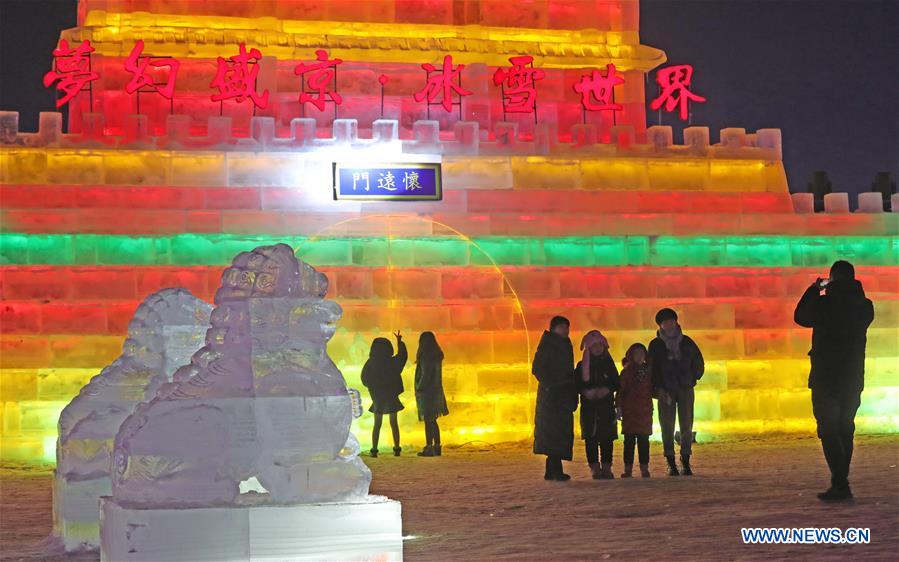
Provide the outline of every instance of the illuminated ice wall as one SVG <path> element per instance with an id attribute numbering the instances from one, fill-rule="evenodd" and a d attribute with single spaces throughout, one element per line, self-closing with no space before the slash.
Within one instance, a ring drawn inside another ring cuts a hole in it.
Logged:
<path id="1" fill-rule="evenodd" d="M 445 442 L 518 440 L 531 435 L 534 383 L 527 365 L 540 332 L 555 313 L 570 317 L 575 339 L 591 328 L 603 330 L 617 359 L 632 341 L 649 341 L 657 308 L 673 306 L 707 358 L 707 372 L 697 389 L 697 430 L 706 434 L 809 431 L 813 426 L 806 383 L 810 332 L 792 324 L 792 308 L 806 286 L 839 258 L 852 260 L 875 306 L 876 320 L 869 332 L 866 388 L 858 421 L 862 431 L 896 431 L 899 388 L 899 213 L 803 213 L 787 192 L 779 130 L 724 129 L 714 144 L 706 127 L 690 127 L 677 145 L 669 127 L 645 127 L 644 73 L 666 60 L 662 52 L 639 44 L 637 2 L 548 0 L 528 3 L 448 1 L 222 3 L 82 0 L 78 28 L 62 33 L 72 45 L 89 38 L 103 78 L 70 102 L 70 133 L 62 133 L 60 114 L 43 114 L 39 133 L 20 133 L 15 112 L 0 115 L 0 168 L 2 315 L 2 456 L 35 460 L 52 456 L 59 411 L 91 376 L 118 356 L 130 317 L 146 295 L 165 287 L 183 287 L 209 302 L 226 266 L 238 252 L 283 241 L 330 279 L 330 295 L 345 311 L 328 349 L 351 386 L 361 388 L 358 375 L 373 337 L 402 329 L 414 355 L 418 332 L 433 329 L 447 353 L 444 378 L 451 414 L 443 424 Z M 442 158 L 445 197 L 439 202 L 369 202 L 332 200 L 331 162 L 401 161 L 413 155 Z M 215 56 L 236 54 L 241 41 L 263 53 L 258 86 L 270 88 L 270 106 L 209 101 Z M 177 57 L 183 66 L 172 103 L 151 93 L 141 95 L 141 117 L 119 69 L 137 37 L 145 40 L 145 53 Z M 538 117 L 505 115 L 490 77 L 515 54 L 531 54 L 550 76 L 539 87 Z M 313 61 L 319 47 L 343 61 L 336 79 L 345 99 L 338 112 L 298 106 L 296 63 Z M 466 65 L 464 86 L 475 92 L 450 112 L 412 100 L 424 77 L 421 62 L 438 64 L 447 53 Z M 583 112 L 571 83 L 589 67 L 605 67 L 611 60 L 627 79 L 614 93 L 624 109 L 615 116 Z M 406 443 L 422 440 L 411 391 L 401 418 Z M 367 414 L 353 425 L 365 447 L 372 419 Z M 389 73 L 383 112 L 377 76 Z M 412 364 L 403 376 L 411 389 Z"/>

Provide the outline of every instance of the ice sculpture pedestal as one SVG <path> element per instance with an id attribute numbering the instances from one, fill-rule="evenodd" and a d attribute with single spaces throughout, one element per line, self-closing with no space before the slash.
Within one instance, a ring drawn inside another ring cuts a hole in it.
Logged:
<path id="1" fill-rule="evenodd" d="M 218 507 L 180 508 L 133 508 L 122 505 L 110 497 L 101 498 L 101 560 L 154 562 L 184 560 L 232 561 L 343 560 L 402 560 L 402 527 L 400 502 L 380 496 L 367 496 L 363 500 L 278 506 L 268 505 L 237 505 Z"/>
<path id="2" fill-rule="evenodd" d="M 54 482 L 54 502 L 58 507 L 55 515 L 57 519 L 56 525 L 60 541 L 67 552 L 90 548 L 94 550 L 99 546 L 99 529 L 98 502 L 100 497 L 111 493 L 111 483 L 109 478 L 98 478 L 79 481 L 68 481 L 62 475 L 56 474 Z"/>

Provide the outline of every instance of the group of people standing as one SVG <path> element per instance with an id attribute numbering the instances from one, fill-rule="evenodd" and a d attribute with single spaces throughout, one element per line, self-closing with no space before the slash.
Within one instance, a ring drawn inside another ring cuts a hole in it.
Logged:
<path id="1" fill-rule="evenodd" d="M 668 475 L 693 475 L 690 462 L 692 439 L 694 387 L 705 371 L 702 355 L 694 340 L 683 334 L 675 310 L 664 308 L 656 313 L 657 336 L 647 347 L 639 341 L 630 345 L 622 361 L 623 370 L 620 374 L 610 353 L 608 340 L 597 330 L 590 330 L 581 341 L 582 358 L 575 366 L 573 346 L 569 338 L 570 322 L 562 316 L 554 317 L 541 339 L 534 358 L 532 372 L 538 381 L 534 452 L 546 456 L 545 480 L 566 481 L 571 477 L 563 471 L 562 460 L 571 460 L 574 440 L 573 415 L 579 404 L 581 432 L 592 479 L 612 479 L 613 445 L 618 438 L 618 420 L 621 420 L 624 437 L 624 479 L 633 475 L 635 446 L 637 450 L 641 477 L 649 478 L 649 440 L 653 427 L 653 398 L 657 399 Z M 677 465 L 675 453 L 675 421 L 679 421 L 681 436 L 680 453 L 681 467 Z"/>
<path id="2" fill-rule="evenodd" d="M 532 372 L 538 381 L 534 453 L 546 456 L 545 480 L 569 481 L 561 462 L 572 459 L 573 439 L 573 414 L 580 402 L 580 426 L 593 479 L 612 479 L 613 442 L 618 438 L 617 420 L 621 420 L 624 437 L 624 477 L 632 477 L 635 443 L 638 450 L 641 475 L 649 478 L 649 436 L 652 432 L 653 398 L 657 401 L 668 475 L 692 475 L 691 457 L 693 438 L 694 387 L 704 374 L 704 360 L 698 345 L 682 332 L 675 310 L 664 308 L 656 313 L 657 334 L 647 348 L 638 342 L 629 347 L 622 362 L 623 370 L 620 374 L 610 354 L 608 340 L 597 330 L 589 331 L 581 341 L 582 359 L 574 366 L 574 351 L 569 336 L 570 321 L 561 316 L 554 317 L 541 339 L 533 361 Z M 831 487 L 817 496 L 824 501 L 841 501 L 853 498 L 848 478 L 854 447 L 855 418 L 864 388 L 866 333 L 874 318 L 874 309 L 850 263 L 841 259 L 832 265 L 828 279 L 818 278 L 803 294 L 794 312 L 795 323 L 812 329 L 811 368 L 808 383 L 818 435 L 831 476 Z M 675 457 L 675 421 L 680 429 L 680 468 Z"/>
<path id="3" fill-rule="evenodd" d="M 568 318 L 555 316 L 541 338 L 531 368 L 538 382 L 533 453 L 546 456 L 544 479 L 565 482 L 571 477 L 563 471 L 562 460 L 571 461 L 574 441 L 573 415 L 580 404 L 580 427 L 592 479 L 612 479 L 613 445 L 618 438 L 618 420 L 624 437 L 624 478 L 632 477 L 636 447 L 641 477 L 649 478 L 649 438 L 653 430 L 653 399 L 657 403 L 668 476 L 693 475 L 691 460 L 693 438 L 694 388 L 704 373 L 704 360 L 697 343 L 683 333 L 675 310 L 663 307 L 654 317 L 659 329 L 648 347 L 638 341 L 627 347 L 620 374 L 609 350 L 609 342 L 598 329 L 587 332 L 580 343 L 581 358 L 575 365 Z M 831 487 L 817 496 L 824 501 L 838 501 L 852 498 L 848 477 L 853 452 L 854 422 L 863 391 L 866 332 L 874 317 L 873 303 L 867 298 L 850 262 L 835 261 L 827 279 L 817 279 L 804 293 L 794 312 L 795 323 L 813 329 L 809 383 L 818 434 L 831 475 Z M 387 338 L 375 338 L 362 372 L 362 382 L 371 392 L 374 420 L 371 455 L 377 457 L 379 437 L 384 414 L 389 416 L 396 457 L 402 453 L 397 415 L 404 407 L 399 398 L 404 389 L 401 374 L 409 356 L 400 332 L 395 332 L 397 354 Z M 438 418 L 449 413 L 442 383 L 443 353 L 433 332 L 422 332 L 416 357 L 415 391 L 419 420 L 425 423 L 426 444 L 418 456 L 442 456 Z M 675 460 L 675 426 L 680 430 L 680 467 Z"/>
<path id="4" fill-rule="evenodd" d="M 401 456 L 400 434 L 397 413 L 405 408 L 398 396 L 404 392 L 402 373 L 408 359 L 408 352 L 400 331 L 394 334 L 397 346 L 396 355 L 390 341 L 385 338 L 376 338 L 372 341 L 369 357 L 362 369 L 361 380 L 370 393 L 373 402 L 369 410 L 374 416 L 371 456 L 377 458 L 380 433 L 384 415 L 388 415 L 394 444 L 393 451 L 395 456 Z M 444 355 L 433 332 L 426 331 L 420 335 L 416 359 L 414 385 L 419 420 L 425 423 L 426 445 L 417 456 L 430 457 L 442 455 L 440 431 L 437 419 L 449 414 L 442 381 L 442 366 Z"/>

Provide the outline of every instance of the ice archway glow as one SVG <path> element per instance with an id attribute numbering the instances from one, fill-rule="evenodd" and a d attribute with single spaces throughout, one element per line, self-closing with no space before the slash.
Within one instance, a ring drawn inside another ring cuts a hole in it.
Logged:
<path id="1" fill-rule="evenodd" d="M 434 331 L 445 353 L 444 380 L 451 415 L 443 420 L 444 442 L 459 443 L 474 440 L 499 441 L 525 438 L 530 434 L 534 386 L 529 372 L 530 344 L 524 311 L 516 292 L 492 257 L 469 237 L 450 226 L 426 217 L 384 214 L 349 219 L 324 228 L 296 247 L 297 256 L 327 273 L 331 279 L 330 297 L 343 306 L 344 314 L 328 350 L 350 384 L 362 390 L 366 408 L 370 401 L 358 378 L 372 339 L 379 336 L 391 338 L 391 331 L 402 330 L 411 356 L 403 375 L 406 391 L 401 398 L 407 408 L 400 415 L 403 433 L 414 441 L 422 436 L 416 414 L 413 382 L 418 335 L 425 330 Z M 366 415 L 357 421 L 354 429 L 364 445 L 370 442 L 371 416 Z M 441 242 L 461 265 L 443 265 L 453 259 L 441 254 Z M 463 260 L 458 252 L 469 254 Z"/>

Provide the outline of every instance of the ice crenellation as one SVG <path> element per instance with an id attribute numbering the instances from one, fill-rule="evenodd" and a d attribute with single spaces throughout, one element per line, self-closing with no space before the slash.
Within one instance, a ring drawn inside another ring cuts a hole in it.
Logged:
<path id="1" fill-rule="evenodd" d="M 194 354 L 189 364 L 178 369 L 171 382 L 160 385 L 154 398 L 140 405 L 121 426 L 115 441 L 113 495 L 116 501 L 146 505 L 200 506 L 229 504 L 238 499 L 241 482 L 255 477 L 270 494 L 254 501 L 285 503 L 342 500 L 367 496 L 371 473 L 358 457 L 358 444 L 350 433 L 352 402 L 342 375 L 325 350 L 342 312 L 336 303 L 324 300 L 328 287 L 327 277 L 297 259 L 289 245 L 262 246 L 237 256 L 223 274 L 203 347 Z"/>
<path id="2" fill-rule="evenodd" d="M 120 425 L 139 403 L 147 398 L 147 389 L 171 379 L 173 374 L 202 344 L 212 307 L 183 289 L 163 289 L 147 297 L 138 307 L 130 323 L 121 356 L 91 379 L 62 411 L 59 419 L 54 511 L 54 534 L 61 539 L 67 549 L 98 545 L 97 525 L 99 517 L 97 505 L 100 496 L 109 493 L 113 440 Z"/>
<path id="3" fill-rule="evenodd" d="M 353 151 L 358 155 L 372 149 L 379 154 L 390 153 L 397 157 L 419 153 L 450 155 L 521 156 L 553 154 L 586 157 L 592 149 L 605 155 L 669 157 L 700 154 L 712 158 L 782 160 L 782 140 L 780 129 L 760 129 L 752 134 L 741 128 L 720 129 L 718 144 L 710 142 L 709 128 L 696 126 L 684 129 L 683 144 L 675 144 L 672 126 L 647 126 L 643 142 L 637 142 L 637 129 L 632 125 L 614 126 L 609 142 L 601 140 L 599 127 L 593 124 L 575 124 L 567 131 L 561 131 L 552 123 L 537 124 L 531 139 L 520 136 L 518 123 L 501 121 L 486 129 L 477 121 L 458 121 L 447 131 L 442 131 L 438 120 L 416 120 L 407 131 L 411 138 L 401 138 L 400 120 L 383 118 L 372 121 L 353 119 L 334 119 L 329 132 L 323 131 L 314 118 L 291 118 L 286 136 L 278 132 L 275 117 L 254 115 L 245 131 L 238 130 L 232 117 L 215 115 L 206 117 L 205 134 L 197 135 L 191 124 L 197 116 L 178 114 L 167 115 L 163 135 L 154 136 L 147 115 L 132 114 L 124 116 L 123 134 L 112 134 L 102 113 L 85 113 L 81 115 L 81 132 L 63 133 L 61 112 L 40 112 L 39 130 L 33 133 L 20 131 L 18 111 L 0 111 L 0 145 L 31 147 L 147 149 L 190 151 L 285 152 Z"/>

